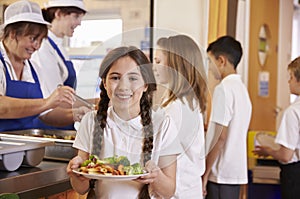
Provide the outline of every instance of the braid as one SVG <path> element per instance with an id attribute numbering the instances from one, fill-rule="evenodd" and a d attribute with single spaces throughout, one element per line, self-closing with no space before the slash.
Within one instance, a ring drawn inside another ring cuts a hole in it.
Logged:
<path id="1" fill-rule="evenodd" d="M 101 83 L 100 88 L 101 89 L 100 100 L 98 106 L 99 107 L 97 113 L 96 117 L 94 118 L 95 122 L 94 130 L 93 135 L 93 139 L 92 154 L 96 155 L 100 155 L 101 149 L 102 140 L 103 140 L 104 129 L 106 125 L 107 113 L 109 103 L 109 99 L 106 91 L 104 87 L 103 83 Z"/>
<path id="2" fill-rule="evenodd" d="M 143 127 L 144 135 L 143 152 L 144 158 L 144 164 L 151 159 L 151 157 L 153 146 L 153 127 L 151 114 L 152 112 L 152 99 L 145 94 L 144 94 L 141 99 L 141 106 L 140 104 L 141 112 L 141 122 L 144 128 Z"/>
<path id="3" fill-rule="evenodd" d="M 142 51 L 137 48 L 132 46 L 127 47 L 123 47 L 115 48 L 108 53 L 102 61 L 101 64 L 99 75 L 102 78 L 102 82 L 100 86 L 101 92 L 98 112 L 95 118 L 95 124 L 93 143 L 93 151 L 97 152 L 97 154 L 100 154 L 101 148 L 101 144 L 103 137 L 103 133 L 106 125 L 107 113 L 109 103 L 109 99 L 106 91 L 104 87 L 104 82 L 107 75 L 110 69 L 115 62 L 120 58 L 128 56 L 135 61 L 138 66 L 140 66 L 141 73 L 147 87 L 147 91 L 143 93 L 143 95 L 140 101 L 140 108 L 141 122 L 143 126 L 144 137 L 143 150 L 143 157 L 142 157 L 144 164 L 151 159 L 153 146 L 153 137 L 152 110 L 152 97 L 153 93 L 156 89 L 155 77 L 152 70 L 152 66 L 148 58 Z M 148 185 L 144 185 L 141 190 L 139 194 L 139 199 L 150 199 L 148 189 Z"/>
<path id="4" fill-rule="evenodd" d="M 147 161 L 149 161 L 151 158 L 153 146 L 153 131 L 152 116 L 151 118 L 152 112 L 152 96 L 153 95 L 144 93 L 141 99 L 140 107 L 141 109 L 141 122 L 143 126 L 144 134 L 143 154 L 143 158 L 144 164 L 145 165 Z M 142 188 L 139 194 L 138 198 L 141 199 L 150 199 L 148 188 L 149 184 L 145 184 Z"/>

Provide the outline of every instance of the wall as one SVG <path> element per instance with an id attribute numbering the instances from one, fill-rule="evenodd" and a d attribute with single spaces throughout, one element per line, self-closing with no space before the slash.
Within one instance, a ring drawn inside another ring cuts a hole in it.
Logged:
<path id="1" fill-rule="evenodd" d="M 12 3 L 18 1 L 16 0 L 1 0 L 1 4 L 5 4 L 8 5 Z M 33 0 L 31 1 L 39 3 L 40 6 L 43 6 L 44 4 L 45 3 L 49 0 Z"/>
<path id="2" fill-rule="evenodd" d="M 250 0 L 250 20 L 249 53 L 249 68 L 248 72 L 249 76 L 248 87 L 253 106 L 253 111 L 250 129 L 255 130 L 259 130 L 276 131 L 279 125 L 283 111 L 289 104 L 289 92 L 287 66 L 291 59 L 292 20 L 293 16 L 293 0 L 266 0 L 262 1 L 258 0 Z M 267 58 L 264 66 L 261 66 L 258 60 L 258 47 L 259 29 L 262 24 L 267 24 L 269 28 L 269 50 L 267 53 Z M 269 72 L 269 96 L 259 96 L 259 81 L 258 74 L 262 71 Z"/>
<path id="3" fill-rule="evenodd" d="M 293 21 L 293 17 L 294 11 L 293 0 L 280 0 L 279 9 L 279 30 L 278 53 L 278 70 L 277 75 L 278 73 L 277 84 L 277 94 L 276 111 L 278 111 L 276 122 L 276 129 L 278 129 L 284 109 L 290 104 L 290 94 L 288 82 L 289 75 L 287 69 L 287 67 L 290 62 L 292 58 L 292 42 L 298 42 L 293 40 L 292 41 Z"/>
<path id="4" fill-rule="evenodd" d="M 300 54 L 300 44 L 299 46 L 300 40 L 299 34 L 300 32 L 300 5 L 296 7 L 295 7 L 293 19 L 293 36 L 292 53 L 292 57 L 293 59 L 299 56 Z"/>
<path id="5" fill-rule="evenodd" d="M 208 32 L 208 22 L 209 0 L 184 0 L 154 0 L 154 34 L 153 43 L 155 44 L 158 38 L 179 34 L 184 34 L 188 35 L 194 39 L 198 44 L 202 50 L 204 56 L 207 44 Z M 163 86 L 158 86 L 157 91 L 154 96 L 153 102 L 155 108 L 157 104 L 160 104 L 160 98 L 164 90 Z"/>
<path id="6" fill-rule="evenodd" d="M 237 69 L 238 74 L 240 74 L 245 85 L 248 87 L 248 79 L 249 49 L 247 48 L 249 45 L 249 37 L 250 31 L 249 33 L 249 28 L 250 14 L 249 16 L 250 10 L 250 0 L 239 0 L 238 3 L 237 13 L 236 32 L 236 39 L 241 43 L 243 50 L 243 55 Z"/>
<path id="7" fill-rule="evenodd" d="M 193 38 L 200 45 L 205 48 L 207 46 L 208 24 L 208 12 L 209 0 L 184 0 L 186 1 L 178 0 L 154 0 L 154 28 L 165 29 L 170 30 L 170 34 L 182 33 L 187 34 Z"/>

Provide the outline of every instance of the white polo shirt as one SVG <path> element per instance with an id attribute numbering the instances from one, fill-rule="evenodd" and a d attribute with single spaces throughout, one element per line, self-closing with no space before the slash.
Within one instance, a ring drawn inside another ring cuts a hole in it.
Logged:
<path id="1" fill-rule="evenodd" d="M 129 121 L 125 121 L 118 117 L 111 107 L 108 109 L 107 125 L 104 131 L 104 144 L 102 144 L 102 148 L 100 158 L 109 157 L 115 155 L 123 155 L 127 156 L 131 164 L 138 162 L 140 162 L 141 158 L 143 142 L 143 134 L 141 120 L 140 116 Z M 177 130 L 174 121 L 168 116 L 158 115 L 155 113 L 153 117 L 154 133 L 154 138 L 152 160 L 157 163 L 160 156 L 175 155 L 180 154 L 182 151 L 177 135 Z M 143 184 L 133 181 L 103 181 L 99 180 L 97 183 L 96 194 L 98 198 L 131 198 L 137 198 L 139 191 Z M 89 153 L 91 153 L 92 149 L 94 126 L 94 119 L 96 112 L 89 112 L 83 117 L 74 142 L 73 147 Z"/>
<path id="2" fill-rule="evenodd" d="M 300 161 L 300 97 L 296 97 L 298 98 L 284 111 L 282 118 L 276 137 L 275 142 L 284 146 L 294 151 L 295 151 L 293 155 L 291 160 L 287 163 L 291 163 Z"/>
<path id="3" fill-rule="evenodd" d="M 64 81 L 68 78 L 68 71 L 63 61 L 56 51 L 51 45 L 48 38 L 43 40 L 41 46 L 32 56 L 31 60 L 35 63 L 34 66 L 35 69 L 39 78 L 43 95 L 46 98 L 56 89 L 58 85 L 63 85 Z M 48 31 L 48 35 L 57 45 L 67 61 L 69 58 L 63 46 L 62 45 L 63 39 L 57 37 L 50 31 Z"/>
<path id="4" fill-rule="evenodd" d="M 167 114 L 174 119 L 176 125 L 179 132 L 179 139 L 184 151 L 178 156 L 177 161 L 176 186 L 176 190 L 174 198 L 178 198 L 182 199 L 186 198 L 193 199 L 199 199 L 203 198 L 202 194 L 202 181 L 201 177 L 205 170 L 205 155 L 204 132 L 204 124 L 203 117 L 198 106 L 195 101 L 193 102 L 194 106 L 194 110 L 190 108 L 186 98 L 183 98 L 183 100 L 178 99 L 169 104 L 166 108 L 162 109 Z"/>
<path id="5" fill-rule="evenodd" d="M 245 184 L 248 182 L 247 173 L 247 137 L 248 129 L 251 117 L 252 107 L 247 89 L 242 82 L 240 75 L 232 74 L 224 78 L 215 88 L 213 96 L 211 117 L 207 134 L 207 138 L 214 136 L 215 123 L 228 127 L 227 138 L 225 145 L 221 153 L 214 163 L 209 177 L 209 181 L 222 184 Z M 206 147 L 208 154 L 213 145 L 210 140 L 206 143 L 210 146 Z"/>

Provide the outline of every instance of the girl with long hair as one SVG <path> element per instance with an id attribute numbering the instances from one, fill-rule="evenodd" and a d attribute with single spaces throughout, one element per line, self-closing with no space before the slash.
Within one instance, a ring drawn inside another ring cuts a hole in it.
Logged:
<path id="1" fill-rule="evenodd" d="M 154 72 L 157 82 L 161 85 L 166 88 L 161 103 L 159 110 L 164 112 L 174 120 L 179 133 L 178 137 L 183 148 L 184 152 L 177 157 L 177 168 L 176 193 L 174 198 L 181 198 L 198 199 L 202 198 L 202 188 L 201 177 L 205 170 L 205 157 L 204 134 L 204 117 L 206 109 L 207 93 L 207 79 L 205 71 L 204 59 L 199 47 L 193 39 L 186 35 L 175 35 L 167 38 L 163 37 L 158 40 L 154 58 Z"/>
<path id="2" fill-rule="evenodd" d="M 67 170 L 71 178 L 71 182 L 74 189 L 81 194 L 85 194 L 89 189 L 90 180 L 81 176 L 74 174 L 71 170 L 78 168 L 83 161 L 89 158 L 89 154 L 97 155 L 102 159 L 106 157 L 116 156 L 127 156 L 131 164 L 138 163 L 145 166 L 145 169 L 149 174 L 135 180 L 127 181 L 117 181 L 97 180 L 95 184 L 95 192 L 96 198 L 145 198 L 156 197 L 169 198 L 174 194 L 176 183 L 176 156 L 181 152 L 181 148 L 176 136 L 173 136 L 177 131 L 173 120 L 168 116 L 156 114 L 152 116 L 152 97 L 153 93 L 156 89 L 156 84 L 151 65 L 148 59 L 141 50 L 134 47 L 120 47 L 110 51 L 101 63 L 100 74 L 102 81 L 100 87 L 101 91 L 98 111 L 90 112 L 85 115 L 82 120 L 74 143 L 74 147 L 79 149 L 78 156 L 72 159 L 69 164 Z"/>

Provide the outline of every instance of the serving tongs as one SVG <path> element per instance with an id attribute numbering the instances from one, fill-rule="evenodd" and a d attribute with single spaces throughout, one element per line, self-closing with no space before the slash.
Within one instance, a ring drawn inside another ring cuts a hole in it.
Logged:
<path id="1" fill-rule="evenodd" d="M 76 100 L 78 100 L 84 104 L 89 108 L 92 110 L 95 110 L 96 109 L 96 105 L 79 96 L 77 94 L 73 94 Z"/>

